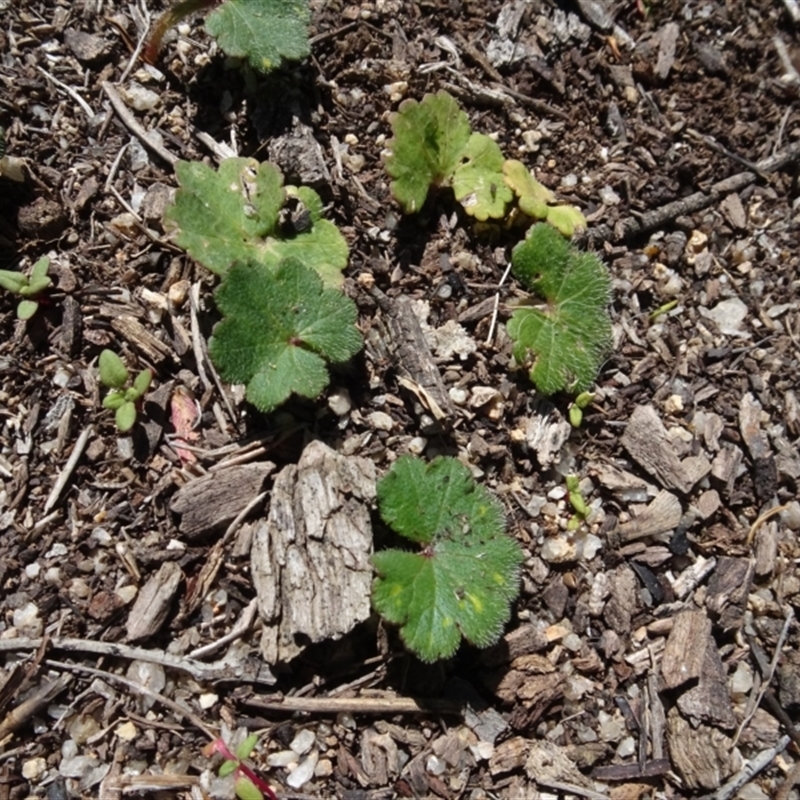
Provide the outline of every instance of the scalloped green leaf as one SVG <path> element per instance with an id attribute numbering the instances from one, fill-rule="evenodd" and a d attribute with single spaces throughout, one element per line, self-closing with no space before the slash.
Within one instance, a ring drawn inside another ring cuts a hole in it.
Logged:
<path id="1" fill-rule="evenodd" d="M 297 260 L 290 258 L 283 260 L 274 270 L 256 262 L 238 262 L 232 266 L 215 293 L 216 304 L 224 317 L 215 327 L 209 346 L 210 356 L 224 380 L 234 383 L 245 383 L 247 400 L 262 411 L 272 411 L 293 393 L 310 398 L 316 398 L 328 383 L 327 362 L 344 363 L 361 349 L 362 339 L 356 327 L 357 310 L 353 301 L 338 291 L 326 288 L 318 274 Z"/>
<path id="2" fill-rule="evenodd" d="M 207 17 L 205 25 L 207 32 L 218 40 L 220 46 L 227 55 L 247 59 L 251 66 L 258 71 L 267 72 L 279 66 L 282 60 L 302 60 L 310 54 L 308 31 L 310 12 L 307 0 L 226 0 Z"/>
<path id="3" fill-rule="evenodd" d="M 448 185 L 459 164 L 471 134 L 470 121 L 452 96 L 443 90 L 426 95 L 421 102 L 411 99 L 404 101 L 391 121 L 394 137 L 386 144 L 389 151 L 385 164 L 388 174 L 394 179 L 391 184 L 392 194 L 406 213 L 418 212 L 424 205 L 430 186 Z"/>
<path id="4" fill-rule="evenodd" d="M 388 622 L 399 625 L 404 643 L 424 661 L 431 662 L 454 655 L 462 638 L 482 648 L 496 642 L 510 616 L 510 605 L 519 590 L 519 566 L 523 557 L 518 543 L 504 533 L 504 520 L 501 506 L 485 488 L 475 483 L 467 467 L 452 458 L 441 457 L 428 464 L 417 458 L 406 456 L 399 459 L 378 485 L 377 492 L 381 516 L 397 533 L 425 547 L 419 552 L 391 549 L 374 554 L 372 560 L 378 574 L 373 584 L 372 596 L 373 606 Z"/>
<path id="5" fill-rule="evenodd" d="M 192 258 L 220 276 L 224 276 L 234 261 L 254 261 L 273 268 L 284 258 L 295 257 L 319 273 L 328 286 L 340 286 L 342 281 L 341 271 L 346 267 L 349 253 L 346 241 L 333 223 L 321 218 L 322 203 L 317 193 L 307 187 L 283 187 L 281 172 L 273 165 L 246 158 L 231 158 L 221 162 L 218 172 L 200 162 L 177 162 L 176 173 L 179 185 L 174 202 L 165 212 L 164 223 L 172 231 L 175 242 L 186 250 Z M 310 210 L 312 223 L 308 230 L 291 236 L 283 236 L 279 220 L 287 195 L 292 193 L 301 198 Z"/>
<path id="6" fill-rule="evenodd" d="M 505 183 L 503 177 L 504 158 L 498 144 L 485 134 L 474 133 L 470 136 L 452 180 L 454 195 L 468 213 L 480 221 L 485 221 L 489 218 L 499 219 L 505 215 L 507 205 L 513 198 L 512 190 Z"/>
<path id="7" fill-rule="evenodd" d="M 601 364 L 611 345 L 611 322 L 607 312 L 611 286 L 608 272 L 596 255 L 576 250 L 553 226 L 541 223 L 533 227 L 524 241 L 516 246 L 512 254 L 512 272 L 525 286 L 545 301 L 541 306 L 519 308 L 513 314 L 507 325 L 508 332 L 514 343 L 513 352 L 518 363 L 530 363 L 529 375 L 539 391 L 548 395 L 562 390 L 579 393 L 588 389 L 595 380 Z"/>

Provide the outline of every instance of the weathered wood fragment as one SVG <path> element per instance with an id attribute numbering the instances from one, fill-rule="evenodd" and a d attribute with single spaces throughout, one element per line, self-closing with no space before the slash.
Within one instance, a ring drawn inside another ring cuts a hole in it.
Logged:
<path id="1" fill-rule="evenodd" d="M 710 471 L 711 465 L 704 456 L 691 456 L 681 461 L 675 453 L 667 432 L 655 408 L 650 405 L 636 407 L 622 436 L 622 443 L 633 459 L 638 463 L 650 474 L 657 478 L 663 486 L 688 493 L 697 481 Z"/>
<path id="2" fill-rule="evenodd" d="M 266 480 L 276 467 L 272 462 L 259 462 L 224 468 L 191 481 L 176 492 L 170 504 L 171 511 L 180 515 L 179 531 L 190 540 L 218 531 L 233 521 L 249 502 L 263 490 Z"/>
<path id="3" fill-rule="evenodd" d="M 754 563 L 752 559 L 721 556 L 718 560 L 717 567 L 710 579 L 706 603 L 709 612 L 718 617 L 718 623 L 724 630 L 737 629 L 742 625 L 748 596 L 752 584 L 754 572 Z"/>
<path id="4" fill-rule="evenodd" d="M 182 572 L 177 562 L 166 562 L 150 578 L 139 593 L 127 619 L 126 625 L 127 641 L 144 640 L 157 632 L 165 621 L 182 578 Z"/>
<path id="5" fill-rule="evenodd" d="M 691 680 L 699 678 L 705 658 L 705 653 L 711 633 L 711 622 L 704 611 L 694 610 L 681 612 L 676 618 L 666 643 L 661 668 L 665 686 L 669 689 L 675 688 Z"/>
<path id="6" fill-rule="evenodd" d="M 667 717 L 667 739 L 670 756 L 673 767 L 682 778 L 686 786 L 692 789 L 717 789 L 725 779 L 739 768 L 741 758 L 733 745 L 733 740 L 717 728 L 706 724 L 694 726 L 682 716 L 678 708 L 672 708 Z"/>
<path id="7" fill-rule="evenodd" d="M 713 637 L 708 636 L 698 684 L 681 694 L 677 701 L 678 709 L 695 723 L 708 722 L 726 729 L 733 729 L 736 724 L 727 683 L 727 676 Z"/>
<path id="8" fill-rule="evenodd" d="M 761 418 L 762 408 L 760 403 L 750 393 L 746 393 L 741 397 L 739 412 L 740 432 L 753 460 L 754 482 L 757 497 L 761 503 L 767 503 L 773 496 L 777 487 L 778 479 L 775 458 L 766 435 L 761 428 Z"/>
<path id="9" fill-rule="evenodd" d="M 645 537 L 657 535 L 675 529 L 680 522 L 683 512 L 680 501 L 677 496 L 665 490 L 661 490 L 646 508 L 630 520 L 619 524 L 616 530 L 609 535 L 609 539 L 612 545 L 617 546 Z"/>
<path id="10" fill-rule="evenodd" d="M 253 543 L 251 569 L 264 627 L 261 645 L 262 656 L 270 664 L 288 661 L 303 651 L 306 643 L 339 638 L 370 615 L 372 533 L 369 508 L 375 497 L 376 472 L 373 462 L 362 458 L 340 456 L 321 442 L 314 441 L 305 448 L 297 465 L 287 466 L 276 476 L 267 519 L 256 523 Z"/>

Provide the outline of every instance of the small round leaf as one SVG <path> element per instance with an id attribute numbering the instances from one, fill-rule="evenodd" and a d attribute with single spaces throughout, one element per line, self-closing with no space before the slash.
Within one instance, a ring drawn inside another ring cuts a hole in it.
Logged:
<path id="1" fill-rule="evenodd" d="M 99 359 L 99 374 L 101 382 L 107 387 L 117 389 L 124 387 L 128 380 L 129 374 L 127 369 L 122 361 L 117 354 L 110 350 L 106 349 L 101 352 Z"/>
<path id="2" fill-rule="evenodd" d="M 125 401 L 117 410 L 115 416 L 116 425 L 120 432 L 125 433 L 129 431 L 135 424 L 137 414 L 135 404 L 129 401 Z"/>

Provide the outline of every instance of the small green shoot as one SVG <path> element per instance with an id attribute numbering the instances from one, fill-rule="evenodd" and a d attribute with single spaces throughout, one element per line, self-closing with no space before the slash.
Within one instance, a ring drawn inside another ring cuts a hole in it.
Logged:
<path id="1" fill-rule="evenodd" d="M 391 549 L 374 554 L 372 560 L 378 574 L 373 584 L 372 605 L 390 623 L 400 625 L 400 633 L 406 645 L 426 663 L 453 656 L 462 638 L 480 647 L 486 647 L 497 641 L 510 615 L 510 604 L 519 592 L 519 569 L 523 556 L 518 543 L 505 533 L 502 506 L 485 488 L 475 483 L 468 468 L 454 458 L 440 457 L 429 464 L 411 455 L 397 460 L 377 487 L 380 514 L 385 522 L 399 534 L 420 546 L 419 552 Z"/>
<path id="2" fill-rule="evenodd" d="M 568 494 L 568 498 L 575 512 L 567 524 L 567 529 L 571 531 L 577 530 L 586 519 L 590 513 L 590 509 L 583 496 L 580 489 L 580 477 L 574 474 L 566 475 L 566 485 Z"/>
<path id="3" fill-rule="evenodd" d="M 508 332 L 514 343 L 513 352 L 518 363 L 529 364 L 529 376 L 540 392 L 548 396 L 559 391 L 579 393 L 588 389 L 596 378 L 601 363 L 611 346 L 611 322 L 607 312 L 610 295 L 610 279 L 606 268 L 594 254 L 579 251 L 571 245 L 550 225 L 539 223 L 530 230 L 525 240 L 516 246 L 512 253 L 512 272 L 526 287 L 545 301 L 539 304 L 531 303 L 516 309 L 507 325 Z"/>
<path id="4" fill-rule="evenodd" d="M 217 0 L 182 0 L 163 13 L 156 22 L 144 52 L 144 60 L 154 64 L 160 50 L 163 37 L 170 28 L 193 13 L 218 6 L 206 19 L 205 26 L 208 33 L 217 39 L 222 50 L 229 56 L 246 59 L 255 70 L 266 73 L 278 67 L 283 60 L 300 61 L 309 55 L 308 26 L 310 19 L 308 0 L 227 0 L 221 3 Z"/>
<path id="5" fill-rule="evenodd" d="M 442 90 L 434 95 L 426 95 L 421 102 L 410 99 L 403 102 L 391 121 L 394 137 L 387 145 L 390 152 L 386 159 L 386 170 L 392 178 L 391 192 L 406 213 L 414 213 L 422 209 L 430 187 L 451 186 L 456 198 L 470 215 L 481 222 L 491 218 L 502 218 L 513 195 L 502 179 L 503 157 L 499 147 L 490 137 L 472 132 L 468 118 L 450 94 Z"/>
<path id="6" fill-rule="evenodd" d="M 339 291 L 325 287 L 319 275 L 294 258 L 285 258 L 274 270 L 255 262 L 237 262 L 229 269 L 215 293 L 216 303 L 224 318 L 216 326 L 209 344 L 210 356 L 224 380 L 234 383 L 246 383 L 246 399 L 263 412 L 272 411 L 293 393 L 315 399 L 329 383 L 326 362 L 344 363 L 361 349 L 362 339 L 356 326 L 357 310 L 353 301 Z"/>
<path id="7" fill-rule="evenodd" d="M 268 784 L 259 777 L 245 761 L 250 756 L 258 741 L 257 734 L 250 734 L 236 749 L 234 754 L 221 738 L 216 739 L 203 748 L 203 754 L 209 759 L 217 752 L 226 760 L 219 766 L 218 775 L 224 777 L 233 774 L 236 795 L 239 800 L 270 800 L 277 800 L 277 796 Z"/>
<path id="8" fill-rule="evenodd" d="M 584 391 L 579 394 L 569 406 L 569 420 L 571 425 L 576 428 L 580 427 L 583 417 L 583 410 L 593 402 L 595 396 L 593 392 Z"/>
<path id="9" fill-rule="evenodd" d="M 231 158 L 222 162 L 217 172 L 200 162 L 180 162 L 175 166 L 179 186 L 174 203 L 164 214 L 165 227 L 174 231 L 174 240 L 198 262 L 222 277 L 234 261 L 255 262 L 274 268 L 285 258 L 294 257 L 316 270 L 328 286 L 340 286 L 343 280 L 341 272 L 348 264 L 348 245 L 334 223 L 322 218 L 323 204 L 317 193 L 306 187 L 283 186 L 282 174 L 274 165 L 245 158 Z M 289 198 L 307 212 L 308 227 L 299 232 L 287 230 L 281 219 L 281 213 Z"/>
<path id="10" fill-rule="evenodd" d="M 39 305 L 38 297 L 48 288 L 52 285 L 52 280 L 47 274 L 50 263 L 49 257 L 45 256 L 37 261 L 32 268 L 30 276 L 15 271 L 0 270 L 0 287 L 18 295 L 22 298 L 17 307 L 17 317 L 21 320 L 28 320 L 35 314 Z"/>
<path id="11" fill-rule="evenodd" d="M 519 210 L 532 219 L 545 221 L 552 225 L 565 237 L 571 238 L 577 230 L 586 230 L 587 222 L 583 214 L 575 207 L 568 205 L 556 205 L 556 195 L 539 182 L 523 163 L 517 160 L 507 160 L 502 167 L 505 184 L 517 195 Z"/>
<path id="12" fill-rule="evenodd" d="M 137 415 L 137 407 L 150 385 L 152 378 L 152 373 L 150 369 L 143 370 L 136 377 L 132 385 L 129 385 L 129 372 L 117 354 L 107 349 L 101 352 L 99 359 L 99 375 L 101 383 L 110 390 L 103 401 L 103 407 L 115 411 L 115 420 L 117 427 L 121 433 L 126 433 L 134 426 Z"/>
<path id="13" fill-rule="evenodd" d="M 675 299 L 660 306 L 649 314 L 649 320 L 651 323 L 656 321 L 659 317 L 669 313 L 671 311 L 678 306 L 679 300 Z"/>

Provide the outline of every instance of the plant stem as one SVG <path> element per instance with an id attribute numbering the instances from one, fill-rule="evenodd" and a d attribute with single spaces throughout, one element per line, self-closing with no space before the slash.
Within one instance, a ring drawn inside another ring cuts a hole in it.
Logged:
<path id="1" fill-rule="evenodd" d="M 151 64 L 155 62 L 160 51 L 163 37 L 170 28 L 193 13 L 209 8 L 216 4 L 221 0 L 181 0 L 159 16 L 154 25 L 143 54 L 143 58 L 146 62 Z"/>

